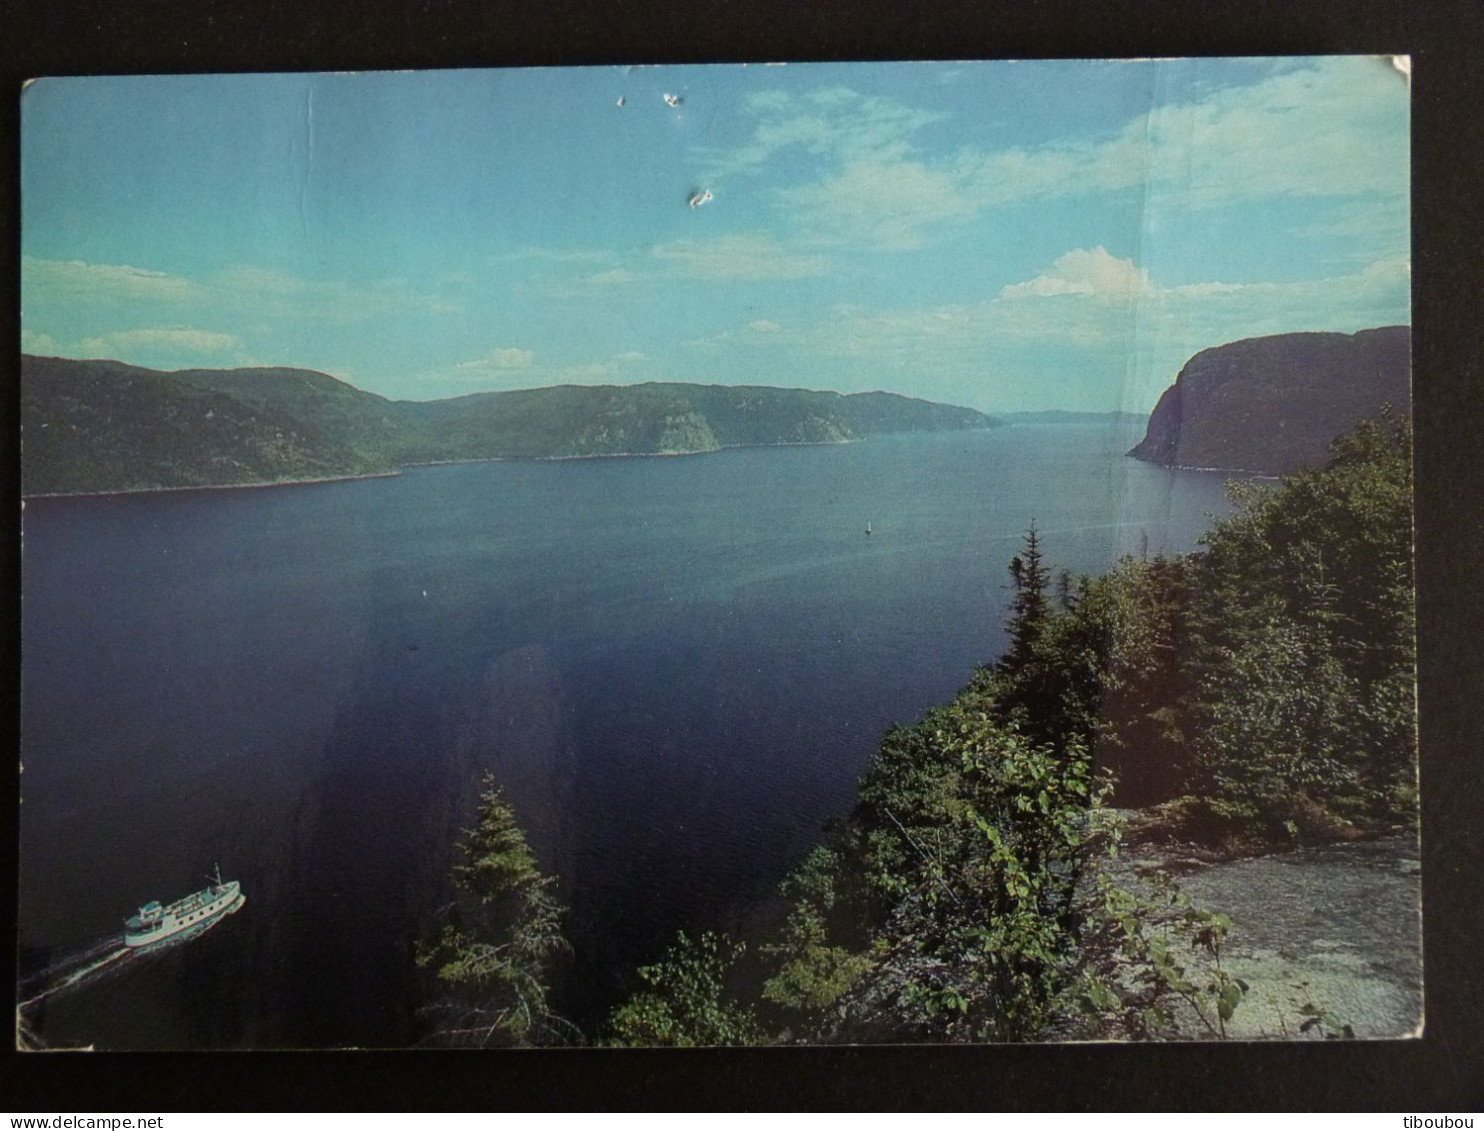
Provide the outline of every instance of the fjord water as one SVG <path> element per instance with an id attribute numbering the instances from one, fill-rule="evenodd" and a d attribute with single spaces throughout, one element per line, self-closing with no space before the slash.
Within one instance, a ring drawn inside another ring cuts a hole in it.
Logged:
<path id="1" fill-rule="evenodd" d="M 113 933 L 138 904 L 195 891 L 214 864 L 243 884 L 247 907 L 198 939 L 44 1002 L 33 1021 L 43 1040 L 108 1048 L 387 1046 L 415 1042 L 421 1026 L 414 948 L 447 900 L 452 837 L 472 816 L 479 772 L 495 772 L 547 870 L 560 875 L 574 952 L 560 999 L 589 1024 L 681 927 L 745 931 L 827 820 L 844 814 L 883 729 L 946 699 L 1003 646 L 1006 564 L 1034 519 L 1052 567 L 1099 573 L 1127 553 L 1188 550 L 1225 503 L 1222 474 L 1167 470 L 1123 457 L 1141 430 L 1103 425 L 1048 425 L 886 438 L 850 445 L 741 449 L 694 457 L 484 463 L 410 469 L 402 477 L 293 487 L 29 501 L 24 520 L 20 935 L 23 968 L 44 967 Z"/>

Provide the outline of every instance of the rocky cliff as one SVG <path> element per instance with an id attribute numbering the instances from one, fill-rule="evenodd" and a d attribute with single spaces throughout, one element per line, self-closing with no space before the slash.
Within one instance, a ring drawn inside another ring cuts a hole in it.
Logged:
<path id="1" fill-rule="evenodd" d="M 1377 414 L 1387 404 L 1400 413 L 1410 412 L 1410 331 L 1408 326 L 1391 326 L 1354 333 L 1293 333 L 1243 340 L 1205 350 L 1191 358 L 1159 401 L 1149 421 L 1146 437 L 1129 453 L 1146 461 L 1172 466 L 1242 470 L 1278 475 L 1325 463 L 1329 443 L 1359 420 Z"/>

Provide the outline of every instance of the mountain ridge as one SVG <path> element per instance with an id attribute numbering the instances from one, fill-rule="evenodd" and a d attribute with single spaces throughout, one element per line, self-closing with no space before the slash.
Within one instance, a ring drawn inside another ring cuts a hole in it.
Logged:
<path id="1" fill-rule="evenodd" d="M 623 386 L 569 385 L 473 394 L 433 401 L 393 401 L 312 369 L 280 368 L 154 370 L 105 359 L 80 360 L 22 355 L 23 496 L 272 484 L 395 473 L 402 466 L 463 460 L 702 453 L 729 447 L 843 442 L 896 432 L 983 429 L 1000 423 L 974 410 L 882 392 L 848 394 L 793 388 L 654 382 Z"/>
<path id="2" fill-rule="evenodd" d="M 1094 424 L 1117 425 L 1140 423 L 1147 423 L 1148 413 L 1117 410 L 1101 411 L 1046 409 L 993 413 L 996 418 L 1010 425 L 1075 424 Z"/>

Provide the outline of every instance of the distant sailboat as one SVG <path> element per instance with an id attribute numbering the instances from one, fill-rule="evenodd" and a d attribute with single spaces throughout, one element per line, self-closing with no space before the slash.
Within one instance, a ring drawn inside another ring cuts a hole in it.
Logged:
<path id="1" fill-rule="evenodd" d="M 869 520 L 865 529 L 865 534 L 868 536 L 872 534 L 872 526 Z"/>

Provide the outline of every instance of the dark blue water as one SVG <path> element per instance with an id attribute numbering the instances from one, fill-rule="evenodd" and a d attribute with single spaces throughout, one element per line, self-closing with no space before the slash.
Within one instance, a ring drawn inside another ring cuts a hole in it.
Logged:
<path id="1" fill-rule="evenodd" d="M 24 519 L 21 939 L 23 963 L 39 968 L 110 933 L 144 900 L 185 895 L 217 861 L 249 896 L 244 910 L 190 945 L 48 1002 L 35 1021 L 43 1039 L 113 1048 L 401 1045 L 419 1036 L 412 947 L 437 910 L 455 828 L 470 818 L 478 772 L 495 771 L 549 870 L 560 874 L 578 956 L 561 991 L 580 1008 L 601 1008 L 680 926 L 741 929 L 829 818 L 848 812 L 855 784 L 884 729 L 946 698 L 1002 648 L 1006 564 L 1033 519 L 1054 567 L 1099 572 L 1124 554 L 1190 548 L 1213 512 L 1225 512 L 1221 476 L 1157 468 L 1122 457 L 1137 430 L 1065 425 L 886 439 L 853 445 L 739 450 L 698 457 L 494 463 L 414 469 L 398 478 L 297 487 L 28 502 Z"/>

